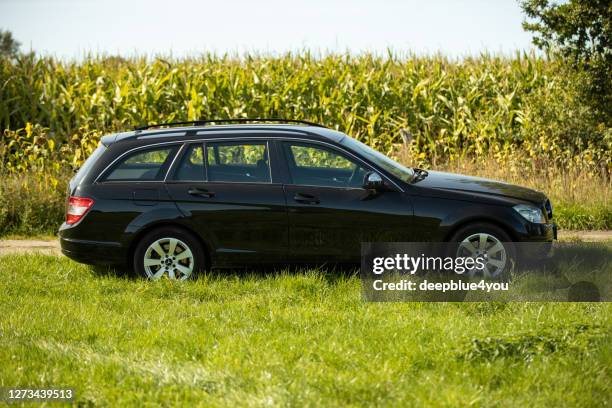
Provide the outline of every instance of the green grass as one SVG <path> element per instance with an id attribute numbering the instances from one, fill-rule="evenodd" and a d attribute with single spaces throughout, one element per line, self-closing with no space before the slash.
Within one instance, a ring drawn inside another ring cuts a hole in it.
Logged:
<path id="1" fill-rule="evenodd" d="M 356 276 L 310 271 L 291 273 L 215 273 L 190 283 L 149 282 L 97 271 L 60 257 L 33 255 L 0 257 L 0 386 L 74 386 L 78 403 L 112 406 L 126 405 L 241 406 L 285 405 L 328 406 L 346 405 L 425 406 L 602 406 L 610 402 L 612 366 L 611 310 L 610 304 L 516 303 L 427 304 L 423 303 L 365 303 L 360 298 L 360 281 Z"/>

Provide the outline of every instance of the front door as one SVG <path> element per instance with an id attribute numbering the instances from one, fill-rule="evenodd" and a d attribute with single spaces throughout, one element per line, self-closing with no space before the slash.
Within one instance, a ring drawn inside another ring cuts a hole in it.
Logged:
<path id="1" fill-rule="evenodd" d="M 217 264 L 231 264 L 275 262 L 285 260 L 288 248 L 288 235 L 286 205 L 282 184 L 272 183 L 267 141 L 245 141 L 197 143 L 187 146 L 170 180 L 166 184 L 170 194 L 186 217 L 200 232 L 206 239 L 212 248 Z"/>
<path id="2" fill-rule="evenodd" d="M 313 142 L 283 141 L 282 147 L 290 176 L 290 182 L 284 185 L 289 217 L 289 239 L 291 260 L 302 262 L 359 262 L 361 242 L 399 242 L 411 240 L 412 206 L 408 197 L 402 192 L 397 190 L 375 193 L 362 188 L 365 175 L 371 169 L 361 161 L 333 147 Z"/>

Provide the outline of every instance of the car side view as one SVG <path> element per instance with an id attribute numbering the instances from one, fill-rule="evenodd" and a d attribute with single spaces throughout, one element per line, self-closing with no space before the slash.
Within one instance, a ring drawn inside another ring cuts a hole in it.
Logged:
<path id="1" fill-rule="evenodd" d="M 99 145 L 70 182 L 66 219 L 60 229 L 61 252 L 75 260 L 83 263 L 128 266 L 146 278 L 187 279 L 208 268 L 239 267 L 258 264 L 329 263 L 360 263 L 360 242 L 458 242 L 470 253 L 487 253 L 487 274 L 494 276 L 502 272 L 511 251 L 507 242 L 550 242 L 557 237 L 551 204 L 545 195 L 533 190 L 492 180 L 405 167 L 362 143 L 340 132 L 307 122 L 275 119 L 237 120 L 187 122 L 147 126 L 134 131 L 103 136 Z"/>

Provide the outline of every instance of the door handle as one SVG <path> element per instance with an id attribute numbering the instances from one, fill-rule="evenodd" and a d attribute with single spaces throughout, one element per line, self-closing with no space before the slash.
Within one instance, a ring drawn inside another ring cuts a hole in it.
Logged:
<path id="1" fill-rule="evenodd" d="M 203 197 L 206 198 L 210 198 L 215 196 L 215 193 L 204 189 L 194 187 L 190 187 L 188 191 L 188 194 L 195 196 Z"/>
<path id="2" fill-rule="evenodd" d="M 294 196 L 294 200 L 297 202 L 305 204 L 319 204 L 320 202 L 319 198 L 316 197 L 312 195 L 306 194 L 298 193 Z"/>

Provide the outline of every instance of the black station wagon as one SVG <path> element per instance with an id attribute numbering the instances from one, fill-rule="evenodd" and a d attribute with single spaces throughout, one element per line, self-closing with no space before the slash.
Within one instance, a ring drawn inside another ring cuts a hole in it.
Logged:
<path id="1" fill-rule="evenodd" d="M 360 242 L 460 242 L 471 253 L 488 253 L 487 274 L 494 276 L 505 268 L 509 254 L 508 242 L 528 241 L 549 242 L 556 238 L 551 204 L 544 194 L 525 188 L 485 179 L 405 167 L 362 143 L 339 132 L 306 121 L 258 120 L 203 121 L 149 126 L 129 132 L 107 135 L 70 182 L 66 220 L 60 229 L 62 253 L 83 263 L 127 265 L 144 277 L 156 279 L 165 275 L 172 279 L 186 279 L 209 267 L 239 267 L 256 264 L 331 263 L 360 263 Z"/>

